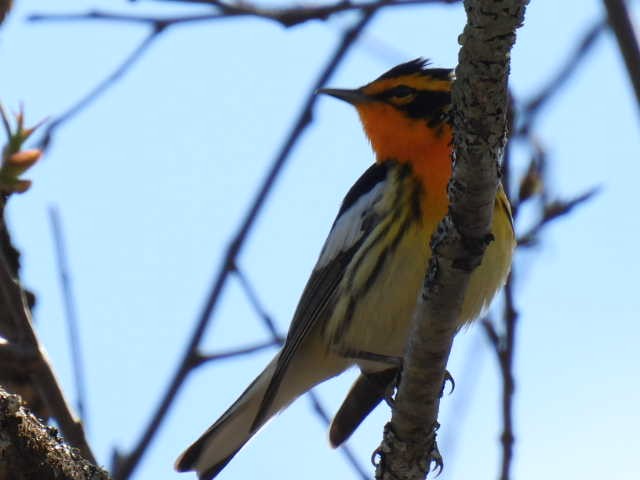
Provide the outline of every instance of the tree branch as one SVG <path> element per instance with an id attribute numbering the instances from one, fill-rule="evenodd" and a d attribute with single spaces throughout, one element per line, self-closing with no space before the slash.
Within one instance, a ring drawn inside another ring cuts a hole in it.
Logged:
<path id="1" fill-rule="evenodd" d="M 624 59 L 631 82 L 635 92 L 637 104 L 640 108 L 640 49 L 635 31 L 630 18 L 629 12 L 624 0 L 604 0 L 608 15 L 608 21 L 615 34 L 622 54 Z"/>
<path id="2" fill-rule="evenodd" d="M 339 446 L 340 451 L 359 477 L 363 480 L 367 480 L 370 478 L 369 474 L 359 462 L 353 452 L 346 443 Z M 315 413 L 323 422 L 327 426 L 331 423 L 331 419 L 325 408 L 321 403 L 316 393 L 312 390 L 306 393 L 310 400 L 312 408 Z"/>
<path id="3" fill-rule="evenodd" d="M 526 102 L 522 109 L 520 125 L 514 135 L 526 136 L 533 128 L 535 122 L 543 108 L 547 104 L 560 93 L 573 77 L 579 67 L 583 62 L 596 44 L 596 41 L 602 36 L 602 32 L 606 31 L 606 22 L 603 20 L 598 20 L 591 27 L 587 29 L 580 40 L 576 44 L 573 50 L 566 60 L 553 76 L 549 78 L 544 86 L 531 98 Z"/>
<path id="4" fill-rule="evenodd" d="M 87 405 L 86 380 L 79 329 L 79 324 L 73 292 L 71 286 L 71 280 L 69 271 L 67 251 L 64 240 L 59 212 L 56 207 L 49 207 L 49 215 L 54 241 L 56 260 L 65 309 L 65 317 L 68 329 L 69 341 L 77 397 L 76 401 L 79 415 L 86 429 L 88 416 L 86 411 Z"/>
<path id="5" fill-rule="evenodd" d="M 402 377 L 391 421 L 385 428 L 383 442 L 377 451 L 379 460 L 375 478 L 387 480 L 397 479 L 416 480 L 425 478 L 432 461 L 441 465 L 435 442 L 440 397 L 446 364 L 457 327 L 460 310 L 471 272 L 479 264 L 490 237 L 490 230 L 498 178 L 498 163 L 504 148 L 506 136 L 507 84 L 510 50 L 515 41 L 515 31 L 523 22 L 526 0 L 464 0 L 468 23 L 460 39 L 461 47 L 456 81 L 452 92 L 454 132 L 454 168 L 449 187 L 450 210 L 431 240 L 433 254 L 430 260 L 426 282 L 414 318 L 412 332 L 407 343 Z"/>
<path id="6" fill-rule="evenodd" d="M 595 187 L 569 200 L 560 200 L 552 201 L 544 205 L 542 214 L 538 221 L 527 231 L 516 238 L 519 247 L 529 247 L 536 244 L 540 231 L 551 222 L 570 213 L 576 207 L 589 200 L 599 192 L 599 188 Z"/>
<path id="7" fill-rule="evenodd" d="M 260 351 L 280 346 L 284 340 L 279 337 L 268 341 L 259 343 L 245 347 L 240 347 L 232 350 L 207 354 L 202 354 L 196 353 L 193 358 L 192 368 L 196 368 L 208 362 L 224 360 L 255 353 Z"/>
<path id="8" fill-rule="evenodd" d="M 52 480 L 57 479 L 80 480 L 110 480 L 107 473 L 81 457 L 77 450 L 64 443 L 57 433 L 55 428 L 44 426 L 36 417 L 23 407 L 20 397 L 8 393 L 0 387 L 0 478 L 15 480 Z"/>
<path id="9" fill-rule="evenodd" d="M 116 69 L 96 85 L 92 90 L 61 114 L 48 123 L 39 142 L 38 147 L 43 150 L 47 150 L 50 145 L 54 132 L 63 124 L 67 122 L 85 109 L 113 85 L 137 62 L 150 47 L 155 39 L 159 36 L 162 31 L 160 28 L 154 28 L 150 34 L 137 46 Z"/>
<path id="10" fill-rule="evenodd" d="M 217 7 L 218 11 L 213 13 L 195 14 L 176 16 L 132 15 L 98 10 L 94 10 L 84 13 L 56 14 L 37 13 L 27 17 L 31 21 L 72 21 L 101 20 L 132 23 L 152 24 L 157 28 L 163 28 L 181 24 L 229 19 L 239 17 L 255 17 L 275 22 L 286 28 L 293 27 L 312 20 L 327 20 L 334 15 L 351 11 L 359 11 L 363 13 L 368 13 L 381 8 L 392 7 L 413 6 L 425 4 L 448 4 L 459 3 L 461 0 L 398 0 L 385 2 L 377 1 L 356 2 L 339 0 L 326 5 L 317 5 L 270 8 L 266 8 L 247 2 L 228 3 L 221 1 L 196 2 L 205 3 Z"/>
<path id="11" fill-rule="evenodd" d="M 505 304 L 503 318 L 505 332 L 500 336 L 489 319 L 483 320 L 482 324 L 490 341 L 497 358 L 503 382 L 502 403 L 503 430 L 501 435 L 502 457 L 500 480 L 509 480 L 513 454 L 513 446 L 515 439 L 513 427 L 513 397 L 515 390 L 515 378 L 513 372 L 513 360 L 515 348 L 515 337 L 518 317 L 518 313 L 515 308 L 513 294 L 513 269 L 504 288 Z"/>

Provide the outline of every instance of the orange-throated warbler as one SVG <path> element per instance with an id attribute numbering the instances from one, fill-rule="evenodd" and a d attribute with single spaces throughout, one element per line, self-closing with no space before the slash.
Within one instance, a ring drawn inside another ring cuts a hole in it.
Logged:
<path id="1" fill-rule="evenodd" d="M 347 194 L 296 309 L 284 346 L 275 357 L 234 403 L 175 463 L 178 471 L 196 470 L 201 480 L 214 478 L 266 421 L 314 386 L 356 365 L 362 370 L 330 426 L 330 441 L 333 446 L 341 445 L 382 399 L 395 380 L 399 367 L 390 360 L 402 356 L 411 321 L 430 255 L 429 239 L 448 208 L 447 185 L 451 175 L 452 128 L 449 119 L 453 73 L 450 69 L 427 68 L 424 60 L 418 59 L 397 66 L 367 85 L 354 90 L 323 89 L 319 92 L 344 100 L 355 107 L 375 153 L 376 161 L 356 182 Z M 509 203 L 501 186 L 496 194 L 492 230 L 494 240 L 488 247 L 481 264 L 472 274 L 459 319 L 460 326 L 473 320 L 491 300 L 507 276 L 515 243 Z"/>

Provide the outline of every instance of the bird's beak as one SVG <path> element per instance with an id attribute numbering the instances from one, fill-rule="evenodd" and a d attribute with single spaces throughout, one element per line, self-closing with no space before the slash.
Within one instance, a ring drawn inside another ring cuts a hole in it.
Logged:
<path id="1" fill-rule="evenodd" d="M 322 88 L 317 90 L 316 94 L 324 94 L 329 95 L 344 101 L 353 105 L 360 104 L 370 99 L 358 89 L 340 89 L 326 88 Z"/>

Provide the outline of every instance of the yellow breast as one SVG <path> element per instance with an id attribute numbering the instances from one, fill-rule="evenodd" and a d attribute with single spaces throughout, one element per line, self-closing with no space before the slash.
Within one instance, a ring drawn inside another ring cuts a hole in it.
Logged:
<path id="1" fill-rule="evenodd" d="M 391 356 L 402 356 L 417 300 L 423 283 L 430 254 L 429 241 L 438 221 L 428 220 L 429 216 L 424 216 L 422 221 L 412 221 L 409 227 L 405 228 L 392 253 L 388 253 L 382 265 L 377 265 L 375 260 L 382 254 L 385 247 L 393 238 L 402 222 L 396 213 L 394 226 L 386 230 L 387 239 L 371 246 L 367 252 L 368 260 L 360 263 L 359 278 L 347 269 L 339 290 L 338 301 L 325 330 L 325 337 L 332 349 L 370 352 Z M 472 274 L 463 305 L 459 322 L 460 326 L 476 318 L 489 303 L 506 280 L 515 243 L 508 203 L 501 187 L 496 198 L 492 230 L 494 241 L 488 246 L 481 264 Z M 375 280 L 375 286 L 368 289 L 359 297 L 352 287 L 364 281 L 375 268 L 379 268 Z"/>

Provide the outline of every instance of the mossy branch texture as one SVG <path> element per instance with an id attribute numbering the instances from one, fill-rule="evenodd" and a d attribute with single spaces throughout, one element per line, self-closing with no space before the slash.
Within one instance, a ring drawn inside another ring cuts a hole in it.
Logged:
<path id="1" fill-rule="evenodd" d="M 80 480 L 111 480 L 106 472 L 83 458 L 76 449 L 72 448 L 61 439 L 55 428 L 45 426 L 23 406 L 19 396 L 7 393 L 0 387 L 0 479 L 23 480 L 52 480 L 57 479 Z"/>
<path id="2" fill-rule="evenodd" d="M 522 24 L 527 0 L 466 0 L 464 4 L 467 15 L 467 24 L 459 40 L 461 47 L 452 95 L 454 134 L 453 174 L 449 186 L 450 213 L 441 223 L 431 242 L 433 252 L 423 290 L 414 315 L 413 328 L 406 347 L 403 371 L 391 421 L 385 428 L 383 442 L 377 451 L 378 459 L 376 478 L 386 480 L 417 480 L 425 478 L 432 462 L 442 465 L 435 441 L 439 404 L 448 359 L 470 273 L 480 262 L 489 241 L 494 201 L 499 180 L 499 163 L 506 141 L 507 86 L 510 52 L 515 40 L 515 31 Z"/>

